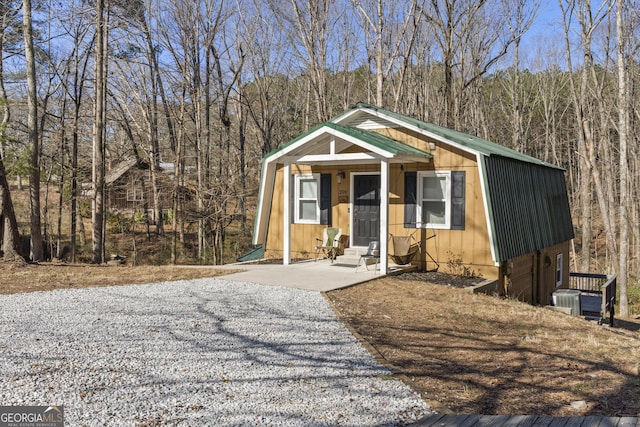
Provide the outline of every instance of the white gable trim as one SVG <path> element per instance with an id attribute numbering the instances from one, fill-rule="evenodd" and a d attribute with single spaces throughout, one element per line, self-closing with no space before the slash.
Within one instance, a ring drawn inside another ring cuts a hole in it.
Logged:
<path id="1" fill-rule="evenodd" d="M 262 171 L 257 204 L 256 217 L 254 225 L 253 241 L 253 245 L 264 244 L 266 243 L 266 233 L 269 221 L 269 216 L 271 211 L 275 181 L 275 164 L 263 161 L 262 166 Z"/>
<path id="2" fill-rule="evenodd" d="M 315 156 L 319 156 L 319 160 L 323 156 L 331 156 L 337 159 L 345 154 L 335 154 L 335 139 L 328 142 L 328 149 L 326 154 L 314 155 L 295 155 L 297 151 L 307 144 L 323 135 L 331 135 L 341 139 L 353 145 L 360 147 L 376 156 L 376 157 L 369 156 L 369 158 L 374 158 L 378 160 L 381 158 L 391 159 L 398 156 L 394 153 L 366 142 L 358 138 L 327 126 L 323 126 L 301 139 L 264 159 L 265 164 L 277 161 L 283 163 L 297 161 L 305 157 L 311 159 Z M 329 158 L 325 158 L 320 161 L 325 161 Z"/>
<path id="3" fill-rule="evenodd" d="M 349 113 L 337 118 L 334 123 L 339 124 L 344 122 L 353 115 L 360 112 L 365 112 L 386 121 L 393 123 L 399 127 L 404 127 L 422 135 L 424 135 L 435 140 L 452 146 L 458 149 L 476 156 L 482 153 L 475 150 L 428 131 L 419 127 L 415 126 L 396 118 L 384 114 L 378 111 L 364 107 L 358 107 Z"/>
<path id="4" fill-rule="evenodd" d="M 264 159 L 264 164 L 269 163 L 280 158 L 288 155 L 292 152 L 298 149 L 306 144 L 310 141 L 316 138 L 325 133 L 328 133 L 327 129 L 331 130 L 330 128 L 322 127 L 315 131 L 305 136 L 305 137 L 294 143 L 284 147 L 280 150 L 272 154 Z"/>
<path id="5" fill-rule="evenodd" d="M 499 264 L 496 260 L 496 250 L 495 231 L 490 220 L 489 206 L 489 202 L 485 180 L 486 172 L 482 154 L 478 153 L 476 157 L 476 161 L 478 165 L 478 170 L 479 174 L 482 197 L 484 206 L 485 215 L 485 219 L 487 227 L 492 259 L 497 267 Z"/>

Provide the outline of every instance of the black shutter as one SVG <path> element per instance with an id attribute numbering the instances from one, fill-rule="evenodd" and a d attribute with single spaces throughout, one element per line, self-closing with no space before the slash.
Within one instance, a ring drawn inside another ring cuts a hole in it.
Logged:
<path id="1" fill-rule="evenodd" d="M 417 222 L 416 218 L 417 208 L 417 172 L 405 172 L 404 177 L 404 228 L 417 228 Z"/>
<path id="2" fill-rule="evenodd" d="M 452 179 L 451 190 L 451 230 L 464 230 L 465 226 L 465 171 L 452 171 L 451 174 Z"/>
<path id="3" fill-rule="evenodd" d="M 320 183 L 320 224 L 324 224 L 328 225 L 332 223 L 331 206 L 331 188 L 332 174 L 321 174 Z"/>

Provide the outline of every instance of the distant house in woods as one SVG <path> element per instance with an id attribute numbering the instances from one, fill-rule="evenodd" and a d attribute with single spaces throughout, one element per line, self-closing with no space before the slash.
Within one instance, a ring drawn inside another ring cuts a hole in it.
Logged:
<path id="1" fill-rule="evenodd" d="M 382 273 L 388 272 L 389 235 L 414 235 L 421 243 L 421 253 L 412 262 L 422 269 L 460 270 L 498 279 L 500 287 L 508 294 L 532 303 L 548 304 L 551 292 L 557 287 L 569 287 L 569 243 L 574 236 L 563 169 L 480 138 L 365 104 L 357 106 L 301 135 L 263 158 L 253 244 L 263 246 L 267 257 L 282 258 L 284 263 L 310 252 L 326 226 L 340 227 L 348 236 L 350 247 L 366 248 L 370 241 L 380 241 Z"/>
<path id="2" fill-rule="evenodd" d="M 106 205 L 108 209 L 113 210 L 133 212 L 133 211 L 147 209 L 152 221 L 156 220 L 153 216 L 153 194 L 149 164 L 134 158 L 130 158 L 117 163 L 105 174 L 106 196 Z M 163 212 L 168 211 L 172 205 L 172 195 L 174 190 L 173 179 L 173 164 L 163 163 L 158 176 L 161 194 L 163 198 Z M 183 201 L 188 203 L 194 200 L 193 191 L 181 185 L 180 190 Z"/>

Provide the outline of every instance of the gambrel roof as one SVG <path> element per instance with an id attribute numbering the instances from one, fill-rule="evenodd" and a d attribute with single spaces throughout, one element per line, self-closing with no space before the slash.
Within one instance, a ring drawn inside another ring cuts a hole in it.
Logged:
<path id="1" fill-rule="evenodd" d="M 427 162 L 432 158 L 432 154 L 383 135 L 373 130 L 388 128 L 403 128 L 437 142 L 454 147 L 476 157 L 482 185 L 482 191 L 493 261 L 498 263 L 573 239 L 573 230 L 563 169 L 535 158 L 478 137 L 422 121 L 371 105 L 360 103 L 351 109 L 307 132 L 264 157 L 254 236 L 254 244 L 264 243 L 273 193 L 276 165 L 285 163 L 322 164 L 348 164 L 379 163 L 381 159 L 391 162 Z M 355 152 L 351 148 L 355 145 L 360 148 Z"/>

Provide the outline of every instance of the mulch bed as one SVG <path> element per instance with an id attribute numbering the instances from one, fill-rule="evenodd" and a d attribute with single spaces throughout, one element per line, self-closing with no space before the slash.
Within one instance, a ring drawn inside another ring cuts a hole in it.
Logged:
<path id="1" fill-rule="evenodd" d="M 457 276 L 433 271 L 435 272 L 411 272 L 403 273 L 395 277 L 395 278 L 408 281 L 419 281 L 446 286 L 454 288 L 462 288 L 471 287 L 487 280 L 481 277 L 471 276 Z"/>

